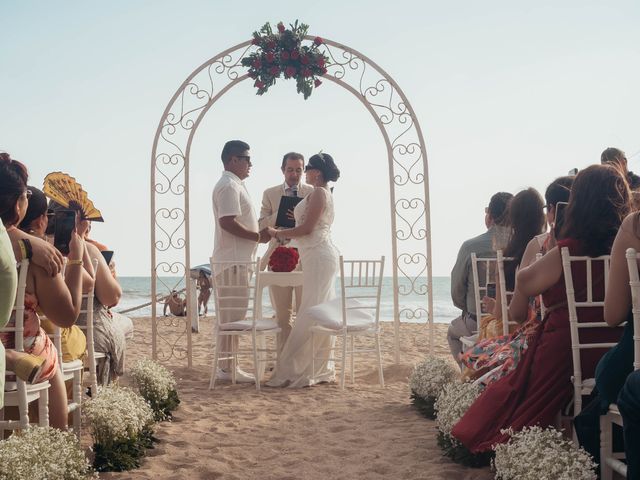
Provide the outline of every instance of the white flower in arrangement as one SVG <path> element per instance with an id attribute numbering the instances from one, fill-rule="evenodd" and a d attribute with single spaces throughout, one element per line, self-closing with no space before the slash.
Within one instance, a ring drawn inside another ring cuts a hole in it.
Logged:
<path id="1" fill-rule="evenodd" d="M 495 458 L 492 462 L 498 480 L 534 480 L 542 479 L 565 480 L 596 480 L 595 464 L 589 454 L 582 449 L 578 449 L 571 441 L 564 438 L 562 433 L 551 427 L 544 429 L 538 426 L 526 427 L 521 431 L 515 433 L 511 430 L 503 430 L 502 433 L 509 433 L 511 437 L 508 442 L 494 446 Z"/>
<path id="2" fill-rule="evenodd" d="M 97 396 L 83 403 L 83 412 L 90 427 L 95 443 L 105 444 L 134 437 L 141 433 L 146 428 L 151 426 L 154 422 L 153 411 L 142 397 L 129 389 L 111 385 L 101 388 Z"/>
<path id="3" fill-rule="evenodd" d="M 49 427 L 32 427 L 22 432 L 12 434 L 10 438 L 0 442 L 0 480 L 81 480 L 98 478 L 96 474 L 91 467 L 75 435 L 70 432 L 65 432 Z"/>
<path id="4" fill-rule="evenodd" d="M 130 371 L 131 376 L 134 382 L 139 389 L 142 396 L 147 400 L 154 399 L 161 401 L 167 399 L 171 391 L 175 389 L 176 383 L 174 376 L 170 371 L 160 364 L 149 359 L 144 359 L 137 362 Z"/>
<path id="5" fill-rule="evenodd" d="M 450 438 L 450 432 L 455 425 L 465 413 L 478 396 L 481 390 L 479 386 L 473 384 L 468 382 L 463 383 L 455 382 L 445 385 L 441 393 L 436 400 L 435 407 L 437 412 L 436 417 L 436 424 L 441 433 Z"/>
<path id="6" fill-rule="evenodd" d="M 409 387 L 414 394 L 422 398 L 436 398 L 441 392 L 445 385 L 454 381 L 459 375 L 459 371 L 449 362 L 443 358 L 432 356 L 427 356 L 425 360 L 415 365 L 409 378 Z"/>

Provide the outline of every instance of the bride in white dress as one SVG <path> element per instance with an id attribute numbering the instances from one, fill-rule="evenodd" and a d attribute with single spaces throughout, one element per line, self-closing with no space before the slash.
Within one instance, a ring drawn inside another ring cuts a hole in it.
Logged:
<path id="1" fill-rule="evenodd" d="M 331 192 L 327 187 L 328 182 L 337 180 L 340 173 L 330 155 L 319 153 L 311 157 L 305 169 L 306 182 L 315 187 L 312 193 L 306 196 L 294 209 L 296 227 L 291 229 L 277 230 L 270 228 L 269 233 L 278 240 L 295 238 L 299 251 L 303 274 L 303 288 L 300 308 L 293 328 L 279 356 L 272 378 L 267 382 L 266 386 L 298 388 L 335 380 L 334 362 L 328 360 L 331 353 L 328 349 L 335 341 L 335 337 L 315 336 L 316 350 L 315 372 L 312 371 L 311 352 L 311 329 L 314 320 L 306 314 L 309 308 L 333 299 L 335 295 L 335 280 L 338 269 L 339 254 L 331 240 L 330 229 L 334 219 L 334 206 Z M 324 356 L 327 360 L 317 359 Z"/>

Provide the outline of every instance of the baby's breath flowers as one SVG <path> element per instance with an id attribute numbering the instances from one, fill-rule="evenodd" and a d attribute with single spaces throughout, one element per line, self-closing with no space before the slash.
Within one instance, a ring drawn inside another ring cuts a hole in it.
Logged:
<path id="1" fill-rule="evenodd" d="M 537 480 L 543 478 L 558 480 L 596 480 L 595 464 L 589 454 L 582 449 L 578 449 L 571 441 L 564 438 L 562 433 L 551 427 L 544 429 L 538 426 L 524 428 L 515 434 L 512 430 L 503 430 L 502 433 L 508 433 L 511 437 L 507 443 L 494 445 L 495 458 L 491 463 L 496 472 L 495 479 L 500 480 Z"/>
<path id="2" fill-rule="evenodd" d="M 75 435 L 70 432 L 65 432 L 49 427 L 32 427 L 22 432 L 14 432 L 9 439 L 0 442 L 0 480 L 83 480 L 97 478 L 97 474 L 92 469 Z"/>
<path id="3" fill-rule="evenodd" d="M 144 359 L 137 362 L 131 370 L 130 374 L 141 395 L 149 404 L 154 412 L 155 421 L 161 421 L 171 418 L 171 412 L 176 409 L 180 402 L 176 390 L 176 382 L 172 373 L 163 366 L 149 359 Z"/>
<path id="4" fill-rule="evenodd" d="M 140 458 L 144 455 L 146 448 L 151 446 L 152 432 L 154 417 L 152 409 L 142 397 L 129 389 L 111 385 L 102 388 L 98 395 L 83 404 L 83 413 L 89 426 L 93 438 L 95 455 L 94 466 L 98 471 L 120 471 L 138 467 Z"/>
<path id="5" fill-rule="evenodd" d="M 409 385 L 411 392 L 411 397 L 413 405 L 424 415 L 428 418 L 435 419 L 435 412 L 434 405 L 437 397 L 442 391 L 444 386 L 456 380 L 459 375 L 459 373 L 453 365 L 444 359 L 433 356 L 429 356 L 415 366 L 409 378 Z"/>
<path id="6" fill-rule="evenodd" d="M 468 382 L 463 383 L 454 382 L 445 385 L 435 403 L 436 417 L 436 423 L 438 430 L 438 444 L 443 449 L 444 455 L 461 464 L 474 467 L 488 465 L 491 454 L 473 454 L 456 439 L 451 436 L 451 431 L 455 425 L 461 418 L 480 394 L 481 387 Z"/>

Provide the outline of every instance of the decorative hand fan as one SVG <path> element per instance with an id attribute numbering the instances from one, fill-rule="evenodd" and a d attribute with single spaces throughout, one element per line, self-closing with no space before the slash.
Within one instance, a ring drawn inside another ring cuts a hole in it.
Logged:
<path id="1" fill-rule="evenodd" d="M 102 222 L 104 221 L 99 210 L 95 208 L 94 204 L 88 197 L 86 192 L 82 189 L 82 185 L 77 182 L 76 179 L 63 172 L 52 172 L 45 177 L 43 191 L 46 196 L 65 207 L 79 207 L 82 213 L 83 218 L 89 220 Z"/>

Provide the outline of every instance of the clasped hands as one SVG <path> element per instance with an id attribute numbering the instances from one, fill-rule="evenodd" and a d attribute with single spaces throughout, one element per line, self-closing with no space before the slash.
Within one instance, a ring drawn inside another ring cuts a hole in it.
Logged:
<path id="1" fill-rule="evenodd" d="M 270 237 L 270 238 L 274 238 L 281 244 L 285 244 L 289 242 L 291 240 L 281 237 L 279 238 L 275 235 L 280 231 L 272 227 L 267 227 L 266 229 Z"/>
<path id="2" fill-rule="evenodd" d="M 276 238 L 276 234 L 278 230 L 272 227 L 266 227 L 258 232 L 259 236 L 258 243 L 268 243 L 272 238 Z M 278 238 L 277 240 L 282 244 L 288 243 L 289 239 Z"/>

